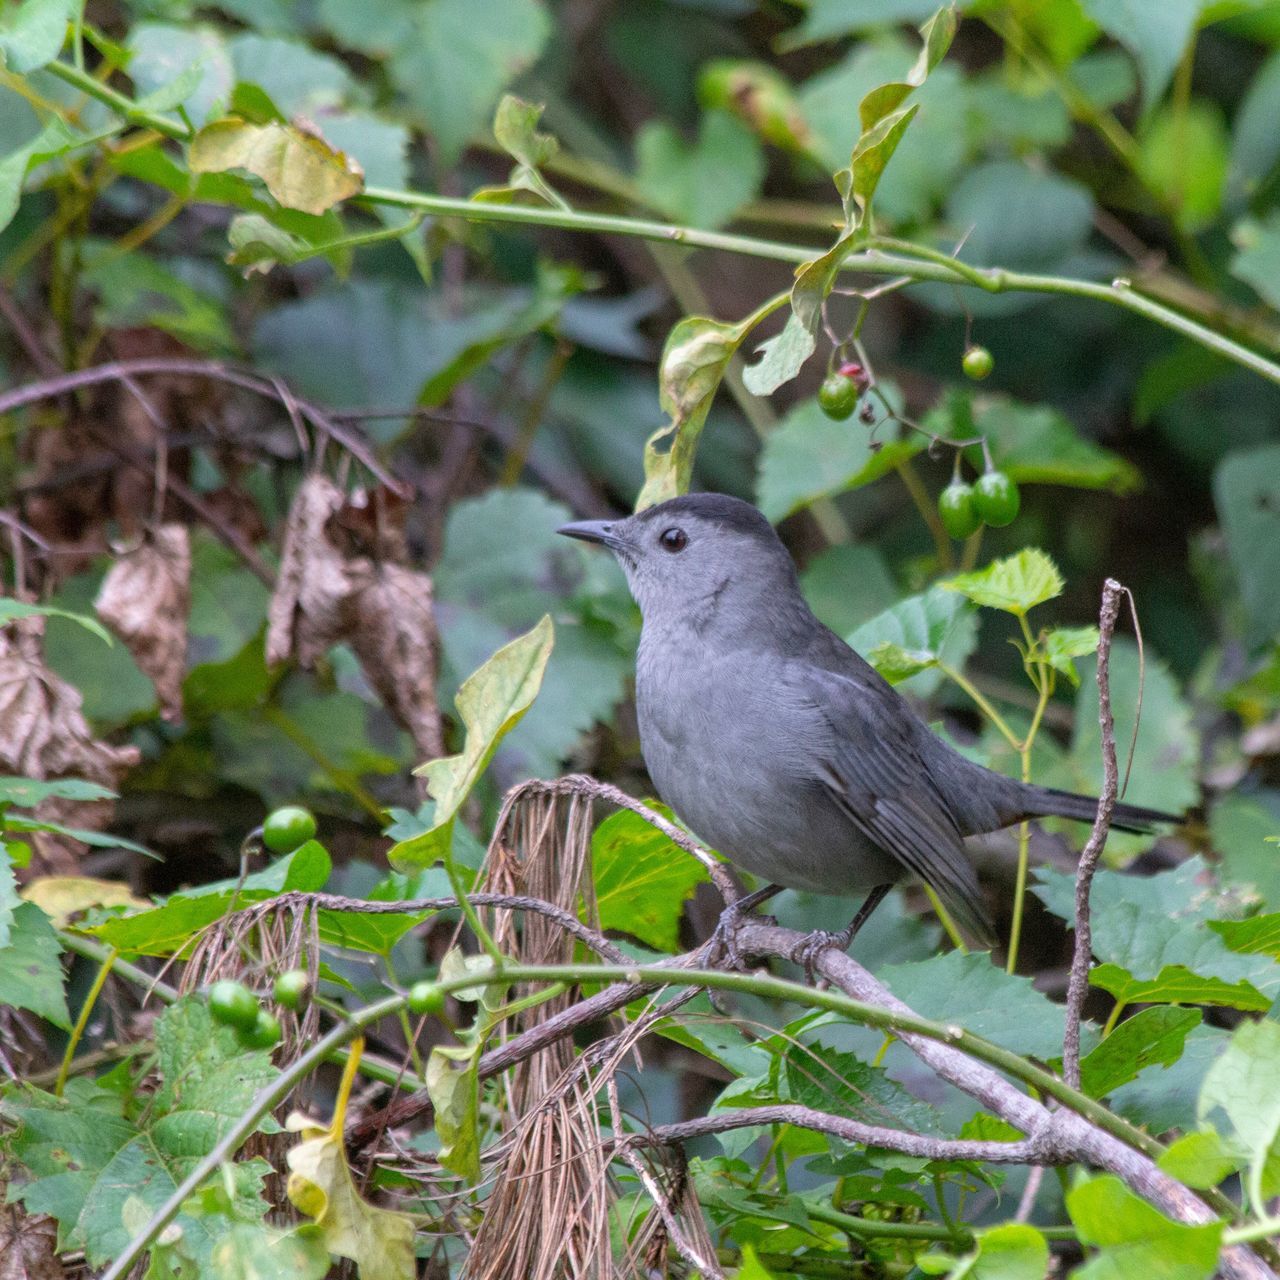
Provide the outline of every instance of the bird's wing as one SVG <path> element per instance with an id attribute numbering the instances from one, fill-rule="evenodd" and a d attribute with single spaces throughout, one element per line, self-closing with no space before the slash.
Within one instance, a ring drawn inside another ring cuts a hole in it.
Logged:
<path id="1" fill-rule="evenodd" d="M 908 870 L 939 892 L 963 926 L 986 942 L 992 941 L 992 929 L 983 907 L 977 879 L 963 847 L 961 834 L 919 751 L 912 713 L 874 671 L 865 680 L 855 668 L 846 674 L 806 664 L 801 682 L 830 731 L 822 735 L 814 764 L 820 781 L 834 802 L 863 836 L 898 859 Z"/>

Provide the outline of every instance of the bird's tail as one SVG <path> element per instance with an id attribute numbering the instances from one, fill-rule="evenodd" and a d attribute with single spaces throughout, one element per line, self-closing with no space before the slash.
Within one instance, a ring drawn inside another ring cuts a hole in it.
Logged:
<path id="1" fill-rule="evenodd" d="M 1098 800 L 1087 796 L 1053 788 L 1029 785 L 1022 790 L 1022 798 L 1025 803 L 1024 817 L 1057 816 L 1091 823 L 1097 814 Z M 1111 824 L 1114 829 L 1141 834 L 1149 833 L 1157 824 L 1181 824 L 1182 818 L 1178 815 L 1125 803 L 1117 803 L 1114 809 Z"/>

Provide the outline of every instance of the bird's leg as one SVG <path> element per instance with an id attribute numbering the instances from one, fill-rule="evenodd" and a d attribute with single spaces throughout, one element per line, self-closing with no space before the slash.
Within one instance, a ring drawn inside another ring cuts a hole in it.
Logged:
<path id="1" fill-rule="evenodd" d="M 742 970 L 744 966 L 743 958 L 736 945 L 736 935 L 743 918 L 756 907 L 779 893 L 784 886 L 777 884 L 769 884 L 729 903 L 724 910 L 710 940 L 710 956 L 717 957 L 722 954 L 731 969 Z"/>
<path id="2" fill-rule="evenodd" d="M 790 957 L 793 962 L 803 966 L 807 978 L 810 983 L 815 981 L 814 967 L 818 954 L 828 948 L 835 948 L 841 951 L 846 951 L 861 928 L 893 886 L 884 884 L 876 886 L 871 890 L 846 929 L 838 933 L 821 930 L 812 931 L 795 949 Z"/>

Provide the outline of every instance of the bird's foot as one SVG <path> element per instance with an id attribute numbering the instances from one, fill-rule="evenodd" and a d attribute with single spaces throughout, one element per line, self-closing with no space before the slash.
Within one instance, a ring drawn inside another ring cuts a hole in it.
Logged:
<path id="1" fill-rule="evenodd" d="M 846 950 L 852 941 L 853 931 L 847 929 L 838 933 L 825 930 L 815 930 L 808 934 L 792 951 L 789 957 L 793 963 L 802 966 L 807 980 L 811 985 L 816 985 L 815 965 L 821 954 L 828 949 Z"/>
<path id="2" fill-rule="evenodd" d="M 737 936 L 740 926 L 755 907 L 780 891 L 781 885 L 769 885 L 728 904 L 722 912 L 708 945 L 708 953 L 711 963 L 722 960 L 729 969 L 736 971 L 744 971 L 746 967 L 745 958 L 737 943 Z M 777 923 L 770 917 L 757 917 L 769 923 Z"/>

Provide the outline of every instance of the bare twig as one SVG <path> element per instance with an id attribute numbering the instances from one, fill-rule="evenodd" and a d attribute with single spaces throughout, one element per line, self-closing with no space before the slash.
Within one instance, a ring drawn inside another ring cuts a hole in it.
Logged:
<path id="1" fill-rule="evenodd" d="M 238 369 L 219 361 L 177 358 L 140 358 L 109 362 L 31 383 L 0 394 L 0 416 L 29 404 L 101 383 L 153 375 L 182 375 L 203 377 L 229 384 L 284 403 L 286 411 L 296 411 L 316 429 L 337 443 L 378 480 L 402 498 L 412 496 L 406 486 L 383 467 L 366 442 L 358 433 L 337 423 L 331 415 L 313 403 L 290 394 L 287 400 L 282 397 L 283 383 L 277 378 L 268 378 Z"/>
<path id="2" fill-rule="evenodd" d="M 1103 783 L 1093 826 L 1080 858 L 1076 879 L 1074 947 L 1067 994 L 1063 1055 L 1063 1076 L 1074 1089 L 1080 1086 L 1080 1039 L 1081 1019 L 1092 955 L 1091 943 L 1090 895 L 1092 879 L 1109 833 L 1118 791 L 1118 774 L 1114 720 L 1112 712 L 1109 679 L 1110 654 L 1121 598 L 1126 588 L 1110 577 L 1104 584 L 1100 614 L 1096 675 L 1099 693 L 1099 716 L 1103 765 Z"/>

